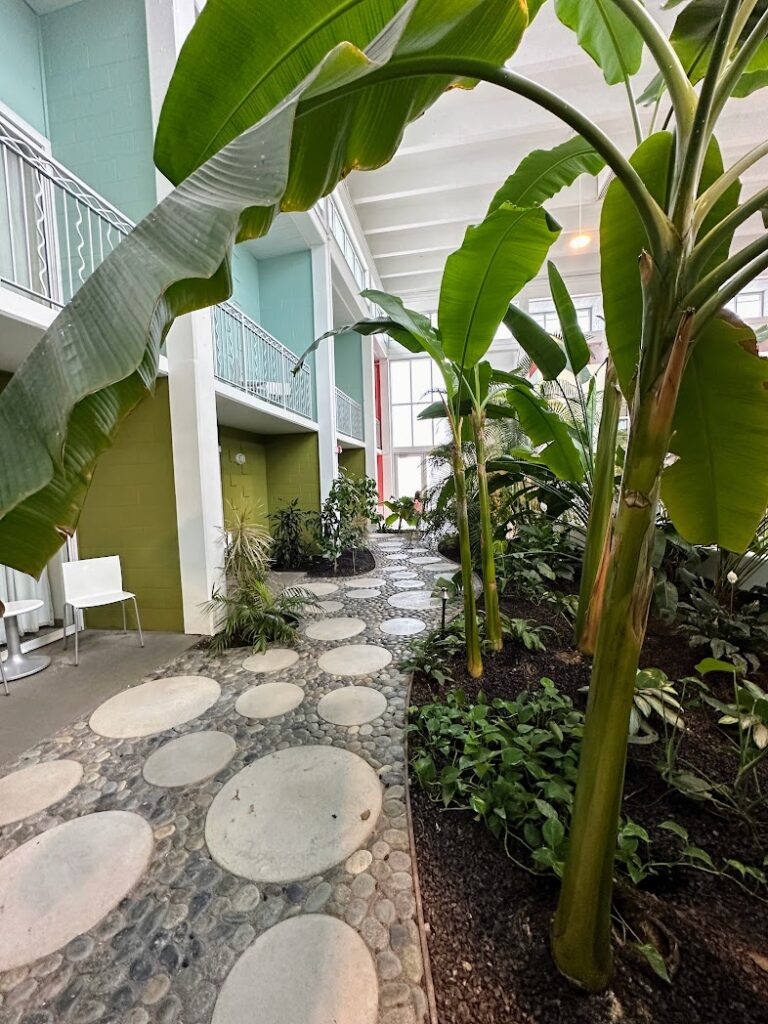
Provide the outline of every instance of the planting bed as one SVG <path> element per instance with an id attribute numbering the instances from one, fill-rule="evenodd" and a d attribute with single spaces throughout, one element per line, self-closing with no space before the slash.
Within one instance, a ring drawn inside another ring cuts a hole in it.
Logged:
<path id="1" fill-rule="evenodd" d="M 298 567 L 292 567 L 290 571 L 304 572 L 308 575 L 327 578 L 336 576 L 341 577 L 364 574 L 371 571 L 375 566 L 375 561 L 373 556 L 367 548 L 360 548 L 355 550 L 354 559 L 352 550 L 344 551 L 338 560 L 335 573 L 333 563 L 320 556 L 313 557 Z M 275 563 L 274 568 L 278 571 L 287 568 Z"/>
<path id="2" fill-rule="evenodd" d="M 613 989 L 597 997 L 579 993 L 559 975 L 549 955 L 549 931 L 559 888 L 553 875 L 532 875 L 508 858 L 502 845 L 470 811 L 444 810 L 429 799 L 411 773 L 411 795 L 415 837 L 429 947 L 440 1024 L 659 1024 L 714 1024 L 726 1019 L 737 1024 L 763 1024 L 768 1018 L 768 905 L 724 878 L 682 868 L 647 881 L 642 888 L 618 895 L 617 908 L 636 930 L 650 928 L 643 936 L 678 948 L 671 985 L 658 978 L 639 955 L 626 947 L 618 949 Z M 630 748 L 623 813 L 650 832 L 657 854 L 669 840 L 657 825 L 670 818 L 688 830 L 692 842 L 706 850 L 719 864 L 728 856 L 759 867 L 767 850 L 768 810 L 761 808 L 755 834 L 732 816 L 725 818 L 669 789 L 653 766 L 660 753 L 658 744 Z M 506 614 L 557 626 L 557 640 L 549 633 L 546 653 L 529 652 L 510 640 L 500 655 L 486 657 L 486 672 L 480 684 L 466 676 L 460 658 L 453 666 L 454 686 L 462 686 L 470 698 L 482 688 L 488 699 L 513 697 L 547 675 L 583 710 L 590 663 L 572 649 L 568 632 L 541 608 L 518 602 L 505 607 Z M 732 778 L 736 758 L 711 709 L 687 709 L 684 758 L 716 780 Z M 697 659 L 684 638 L 651 623 L 641 665 L 662 668 L 673 680 L 692 674 Z M 438 696 L 417 676 L 412 689 L 411 704 L 430 703 Z M 751 674 L 764 687 L 765 673 Z M 728 688 L 712 691 L 728 700 Z"/>

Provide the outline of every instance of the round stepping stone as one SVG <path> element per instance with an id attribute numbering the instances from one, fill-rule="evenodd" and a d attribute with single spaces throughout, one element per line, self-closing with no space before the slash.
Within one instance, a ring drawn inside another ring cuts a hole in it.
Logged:
<path id="1" fill-rule="evenodd" d="M 284 648 L 271 648 L 266 651 L 250 656 L 243 661 L 243 668 L 254 673 L 268 673 L 281 670 L 290 667 L 300 659 L 297 651 Z"/>
<path id="2" fill-rule="evenodd" d="M 399 574 L 403 572 L 413 571 L 411 570 L 407 570 L 404 566 L 400 565 L 384 566 L 381 571 L 385 573 L 392 574 Z"/>
<path id="3" fill-rule="evenodd" d="M 354 577 L 344 581 L 344 586 L 352 588 L 359 588 L 378 587 L 386 585 L 387 581 L 383 578 L 373 577 L 370 578 L 366 577 Z"/>
<path id="4" fill-rule="evenodd" d="M 442 602 L 438 598 L 433 598 L 427 593 L 410 593 L 406 592 L 396 594 L 388 599 L 388 603 L 393 607 L 401 609 L 418 610 L 436 609 L 440 607 Z"/>
<path id="5" fill-rule="evenodd" d="M 417 618 L 412 618 L 405 617 L 401 618 L 394 618 L 383 621 L 380 625 L 380 628 L 384 633 L 395 636 L 410 636 L 421 632 L 426 628 L 426 624 L 421 620 Z"/>
<path id="6" fill-rule="evenodd" d="M 218 700 L 221 690 L 216 680 L 201 676 L 173 676 L 156 679 L 124 691 L 111 698 L 96 709 L 90 720 L 90 728 L 99 735 L 111 738 L 125 738 L 145 736 L 165 731 L 198 717 Z"/>
<path id="7" fill-rule="evenodd" d="M 236 744 L 233 738 L 222 732 L 207 730 L 184 735 L 165 744 L 151 754 L 144 765 L 143 774 L 146 781 L 155 786 L 171 788 L 196 784 L 214 776 L 225 767 L 236 754 Z"/>
<path id="8" fill-rule="evenodd" d="M 362 938 L 347 924 L 326 914 L 310 914 L 289 919 L 267 930 L 245 951 L 229 973 L 221 989 L 213 1013 L 212 1024 L 253 1024 L 255 1001 L 259 1024 L 372 1024 L 378 1020 L 378 981 L 372 957 Z"/>
<path id="9" fill-rule="evenodd" d="M 416 547 L 412 547 L 409 549 L 411 553 L 416 554 L 424 554 L 428 553 L 428 549 L 420 546 Z"/>
<path id="10" fill-rule="evenodd" d="M 397 580 L 417 577 L 418 573 L 413 570 L 399 569 L 395 572 L 391 573 L 390 580 Z"/>
<path id="11" fill-rule="evenodd" d="M 378 691 L 368 686 L 346 686 L 333 691 L 321 698 L 316 709 L 321 718 L 333 724 L 344 726 L 353 726 L 362 725 L 380 717 L 386 709 L 386 698 Z"/>
<path id="12" fill-rule="evenodd" d="M 375 598 L 381 596 L 381 592 L 379 589 L 367 588 L 360 588 L 362 589 L 349 590 L 346 595 L 348 599 L 358 600 Z"/>
<path id="13" fill-rule="evenodd" d="M 297 584 L 302 588 L 317 596 L 325 596 L 335 592 L 340 588 L 336 584 L 324 582 L 310 582 L 308 583 Z"/>
<path id="14" fill-rule="evenodd" d="M 406 559 L 405 553 L 393 553 L 385 555 L 389 560 L 396 561 L 402 561 Z"/>
<path id="15" fill-rule="evenodd" d="M 349 751 L 328 746 L 309 745 L 284 749 L 262 757 L 232 777 L 214 798 L 206 818 L 205 839 L 212 857 L 223 869 L 258 882 L 284 883 L 318 875 L 343 861 L 367 841 L 375 826 L 382 804 L 382 787 L 375 772 L 361 757 Z"/>
<path id="16" fill-rule="evenodd" d="M 299 706 L 304 698 L 304 691 L 297 685 L 286 682 L 273 682 L 259 685 L 248 690 L 239 696 L 235 704 L 235 711 L 244 717 L 258 719 L 266 719 L 285 714 Z"/>
<path id="17" fill-rule="evenodd" d="M 334 613 L 343 610 L 343 602 L 330 600 L 317 602 L 317 606 L 307 606 L 303 611 L 307 614 L 313 614 Z"/>
<path id="18" fill-rule="evenodd" d="M 424 587 L 424 583 L 420 580 L 416 579 L 398 579 L 392 584 L 397 590 L 420 589 Z"/>
<path id="19" fill-rule="evenodd" d="M 153 849 L 152 829 L 142 817 L 131 812 L 111 810 L 76 818 L 43 832 L 4 857 L 0 865 L 0 972 L 16 968 L 48 955 L 94 926 L 128 894 L 138 881 L 148 865 Z"/>
<path id="20" fill-rule="evenodd" d="M 37 813 L 53 805 L 65 797 L 80 781 L 83 775 L 83 767 L 77 762 L 70 759 L 63 759 L 32 765 L 14 772 L 0 779 L 0 826 L 6 825 Z"/>
<path id="21" fill-rule="evenodd" d="M 434 564 L 438 563 L 442 560 L 440 558 L 435 556 L 426 555 L 424 556 L 418 556 L 411 559 L 411 563 L 422 565 Z"/>
<path id="22" fill-rule="evenodd" d="M 390 652 L 384 648 L 376 645 L 358 644 L 340 646 L 321 655 L 318 660 L 318 664 L 321 670 L 330 674 L 346 676 L 366 675 L 377 671 L 387 666 L 393 660 Z"/>
<path id="23" fill-rule="evenodd" d="M 305 629 L 305 635 L 310 638 L 322 641 L 335 641 L 348 639 L 357 635 L 365 629 L 366 623 L 359 618 L 347 617 L 339 617 L 335 618 L 325 618 L 311 624 Z"/>

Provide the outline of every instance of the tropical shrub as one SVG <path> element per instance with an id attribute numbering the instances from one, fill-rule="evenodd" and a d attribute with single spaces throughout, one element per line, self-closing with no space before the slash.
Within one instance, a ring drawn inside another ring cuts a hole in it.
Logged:
<path id="1" fill-rule="evenodd" d="M 311 536 L 313 513 L 300 509 L 297 497 L 284 506 L 270 514 L 271 531 L 273 542 L 273 557 L 278 566 L 284 569 L 296 569 L 302 567 L 313 552 L 313 544 Z"/>
<path id="2" fill-rule="evenodd" d="M 763 611 L 760 601 L 755 600 L 734 608 L 731 601 L 723 602 L 710 590 L 701 585 L 692 587 L 687 601 L 678 603 L 679 622 L 678 631 L 687 637 L 690 647 L 695 650 L 708 647 L 713 658 L 732 662 L 740 673 L 757 670 L 764 659 L 768 658 L 768 612 Z"/>
<path id="3" fill-rule="evenodd" d="M 356 567 L 356 553 L 359 548 L 365 547 L 369 524 L 376 519 L 378 498 L 375 480 L 368 477 L 359 478 L 341 470 L 339 476 L 334 479 L 328 495 L 316 520 L 316 541 L 323 557 L 332 562 L 336 571 L 339 557 L 346 552 L 351 552 L 354 571 Z"/>
<path id="4" fill-rule="evenodd" d="M 224 562 L 223 567 L 224 577 L 230 587 L 239 587 L 254 579 L 263 579 L 267 572 L 273 553 L 273 541 L 268 530 L 260 522 L 260 510 L 248 506 L 240 507 L 230 504 L 226 516 Z"/>
<path id="5" fill-rule="evenodd" d="M 291 588 L 274 593 L 264 580 L 252 578 L 225 593 L 216 589 L 207 607 L 216 615 L 218 622 L 217 632 L 210 639 L 209 648 L 212 653 L 217 654 L 232 646 L 249 646 L 256 651 L 264 651 L 270 642 L 289 646 L 294 642 L 301 615 L 307 604 L 315 603 L 312 595 L 298 588 Z"/>

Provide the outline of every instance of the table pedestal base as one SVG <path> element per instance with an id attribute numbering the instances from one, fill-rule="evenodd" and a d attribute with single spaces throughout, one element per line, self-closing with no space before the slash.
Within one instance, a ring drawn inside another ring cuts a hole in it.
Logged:
<path id="1" fill-rule="evenodd" d="M 48 667 L 51 661 L 50 656 L 26 654 L 21 652 L 19 631 L 15 617 L 9 617 L 4 618 L 8 656 L 4 663 L 6 677 L 9 682 L 35 674 L 42 671 Z"/>

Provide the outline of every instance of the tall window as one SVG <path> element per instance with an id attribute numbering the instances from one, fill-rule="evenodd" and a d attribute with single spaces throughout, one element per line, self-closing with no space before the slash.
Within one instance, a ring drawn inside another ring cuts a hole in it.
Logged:
<path id="1" fill-rule="evenodd" d="M 390 360 L 390 384 L 393 448 L 398 449 L 414 448 L 427 450 L 447 440 L 448 434 L 445 420 L 418 420 L 419 413 L 440 398 L 440 394 L 443 389 L 441 377 L 429 357 L 416 357 L 414 359 Z"/>

